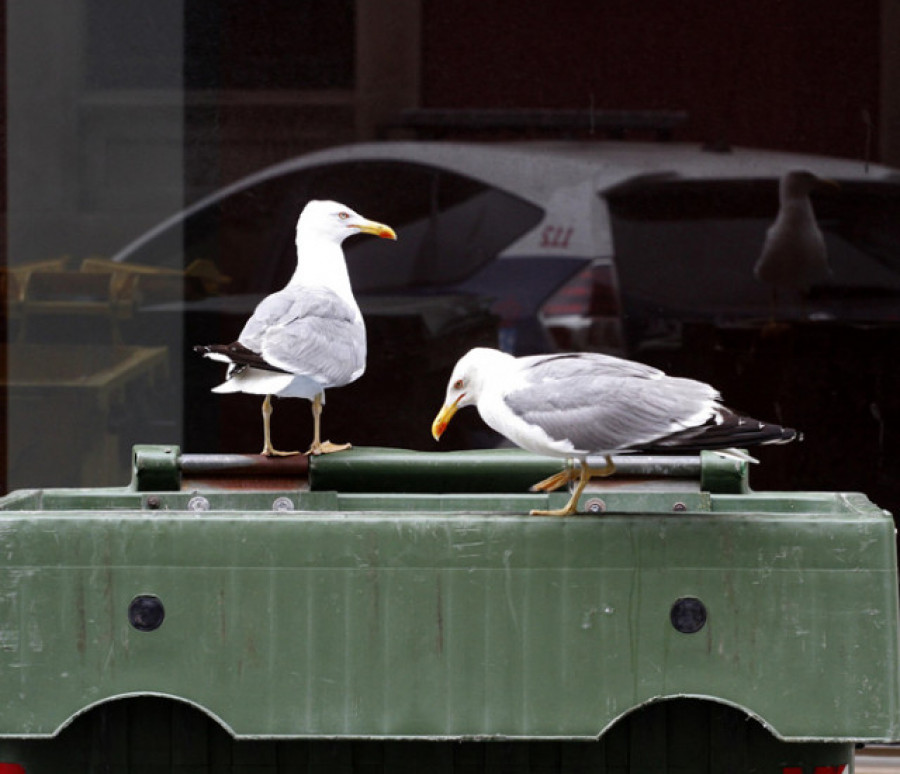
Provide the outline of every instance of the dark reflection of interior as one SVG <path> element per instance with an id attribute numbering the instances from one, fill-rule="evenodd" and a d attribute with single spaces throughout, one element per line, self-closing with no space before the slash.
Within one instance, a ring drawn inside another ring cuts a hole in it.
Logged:
<path id="1" fill-rule="evenodd" d="M 633 181 L 605 193 L 612 217 L 620 291 L 633 340 L 655 318 L 730 321 L 770 315 L 769 291 L 753 277 L 752 269 L 777 210 L 777 180 L 749 180 L 683 181 L 671 176 Z M 812 287 L 807 297 L 782 299 L 778 316 L 861 321 L 900 319 L 900 182 L 840 182 L 841 188 L 813 194 L 813 207 L 825 237 L 832 274 L 828 280 Z"/>

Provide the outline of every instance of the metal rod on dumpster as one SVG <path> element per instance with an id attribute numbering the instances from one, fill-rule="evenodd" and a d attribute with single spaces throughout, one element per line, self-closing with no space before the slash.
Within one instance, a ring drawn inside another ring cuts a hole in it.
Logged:
<path id="1" fill-rule="evenodd" d="M 615 455 L 613 459 L 617 474 L 623 476 L 681 478 L 699 478 L 701 471 L 701 460 L 699 455 L 682 456 L 652 455 Z M 601 456 L 588 458 L 589 467 L 603 468 L 606 460 Z"/>
<path id="2" fill-rule="evenodd" d="M 266 477 L 290 477 L 299 478 L 306 477 L 308 470 L 308 457 L 301 454 L 285 457 L 270 457 L 252 454 L 216 454 L 186 453 L 181 455 L 180 462 L 182 473 L 189 477 L 203 476 L 208 478 L 245 476 L 257 478 Z"/>
<path id="3" fill-rule="evenodd" d="M 187 475 L 203 474 L 207 476 L 222 475 L 231 475 L 239 471 L 258 476 L 273 475 L 306 475 L 308 470 L 308 458 L 303 455 L 295 455 L 291 457 L 271 458 L 261 455 L 183 453 L 180 459 L 182 472 Z M 618 474 L 628 476 L 653 476 L 695 478 L 699 476 L 701 468 L 700 456 L 640 455 L 615 455 L 614 461 Z M 589 466 L 602 468 L 605 462 L 604 457 L 589 457 Z"/>

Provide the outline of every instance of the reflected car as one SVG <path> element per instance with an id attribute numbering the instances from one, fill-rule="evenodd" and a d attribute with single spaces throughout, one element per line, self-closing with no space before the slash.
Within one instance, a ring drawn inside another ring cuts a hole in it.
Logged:
<path id="1" fill-rule="evenodd" d="M 540 320 L 541 307 L 562 285 L 590 265 L 612 267 L 604 204 L 597 199 L 580 161 L 523 147 L 429 143 L 380 143 L 347 146 L 307 155 L 269 167 L 203 199 L 155 227 L 117 253 L 111 260 L 178 269 L 198 260 L 209 260 L 230 282 L 222 289 L 230 296 L 246 295 L 249 310 L 261 296 L 286 283 L 295 267 L 293 232 L 299 210 L 311 198 L 331 198 L 389 224 L 398 232 L 398 242 L 388 246 L 365 240 L 349 240 L 344 247 L 353 287 L 364 311 L 367 303 L 381 304 L 379 299 L 448 296 L 487 300 L 500 321 L 499 345 L 518 354 L 543 351 L 554 344 Z M 618 320 L 618 309 L 610 309 L 610 319 Z M 226 306 L 235 310 L 233 298 Z"/>
<path id="2" fill-rule="evenodd" d="M 803 168 L 839 182 L 840 189 L 813 196 L 816 213 L 826 237 L 833 275 L 812 290 L 813 304 L 789 305 L 782 312 L 789 317 L 807 314 L 860 317 L 889 314 L 900 283 L 897 265 L 900 249 L 900 171 L 858 161 L 761 150 L 706 151 L 699 146 L 670 143 L 579 142 L 527 143 L 386 142 L 344 146 L 306 155 L 269 167 L 205 198 L 151 230 L 119 252 L 112 260 L 180 268 L 196 258 L 207 258 L 232 280 L 227 293 L 260 296 L 284 284 L 294 269 L 293 229 L 298 211 L 309 198 L 334 198 L 393 225 L 401 238 L 395 246 L 362 240 L 346 244 L 347 261 L 355 291 L 360 297 L 454 295 L 488 298 L 500 322 L 500 345 L 519 355 L 572 345 L 610 351 L 627 349 L 622 323 L 633 331 L 646 329 L 653 318 L 758 319 L 770 314 L 769 292 L 752 277 L 752 268 L 778 206 L 778 179 L 789 169 Z"/>
<path id="3" fill-rule="evenodd" d="M 777 212 L 778 178 L 789 169 L 804 168 L 839 182 L 841 188 L 813 199 L 826 240 L 834 274 L 802 300 L 781 310 L 786 317 L 897 318 L 900 284 L 900 174 L 885 167 L 816 156 L 738 149 L 723 153 L 675 143 L 577 142 L 530 143 L 387 142 L 349 145 L 309 154 L 266 168 L 199 201 L 155 227 L 112 256 L 115 262 L 180 269 L 201 259 L 229 280 L 210 295 L 201 291 L 183 302 L 190 344 L 234 337 L 258 300 L 286 283 L 295 268 L 293 236 L 297 215 L 309 198 L 332 198 L 395 228 L 399 241 L 352 239 L 344 243 L 351 280 L 369 328 L 371 373 L 362 379 L 401 397 L 374 410 L 373 427 L 352 437 L 414 448 L 432 448 L 426 423 L 454 361 L 471 346 L 487 343 L 517 354 L 585 348 L 633 356 L 644 346 L 676 336 L 685 321 L 763 321 L 770 313 L 769 293 L 751 274 L 767 228 Z M 190 386 L 205 391 L 222 375 L 185 359 Z M 425 423 L 421 437 L 401 434 L 396 416 L 400 409 Z M 360 399 L 352 386 L 329 393 L 329 402 Z M 216 444 L 200 438 L 192 447 L 213 451 Z M 385 422 L 398 428 L 394 437 L 384 432 Z"/>

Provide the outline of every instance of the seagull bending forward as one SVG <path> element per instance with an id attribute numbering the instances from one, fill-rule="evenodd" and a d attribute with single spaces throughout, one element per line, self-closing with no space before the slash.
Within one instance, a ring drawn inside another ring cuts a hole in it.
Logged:
<path id="1" fill-rule="evenodd" d="M 534 515 L 570 515 L 576 512 L 578 501 L 591 475 L 607 476 L 616 471 L 610 455 L 617 452 L 728 449 L 728 454 L 748 461 L 753 459 L 731 447 L 758 444 L 787 443 L 799 435 L 795 430 L 741 416 L 722 405 L 716 389 L 696 380 L 672 377 L 650 366 L 598 353 L 576 353 L 515 357 L 494 349 L 474 348 L 458 361 L 449 380 L 444 404 L 432 424 L 432 436 L 438 441 L 457 409 L 474 404 L 485 423 L 520 447 L 541 455 L 579 459 L 580 479 L 567 505 L 560 510 L 530 512 Z M 536 484 L 532 490 L 551 491 L 574 478 L 574 471 L 565 471 Z M 604 455 L 606 467 L 592 470 L 586 461 L 589 455 Z"/>

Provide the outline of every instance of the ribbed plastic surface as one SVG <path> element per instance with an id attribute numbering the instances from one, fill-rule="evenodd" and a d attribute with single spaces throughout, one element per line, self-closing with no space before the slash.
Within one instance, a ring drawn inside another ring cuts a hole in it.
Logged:
<path id="1" fill-rule="evenodd" d="M 533 495 L 360 494 L 332 492 L 161 492 L 66 490 L 14 493 L 0 503 L 0 736 L 50 736 L 84 709 L 116 697 L 154 693 L 178 698 L 204 709 L 238 737 L 331 737 L 453 739 L 480 737 L 567 739 L 593 738 L 634 708 L 664 697 L 703 696 L 741 708 L 789 740 L 892 740 L 899 737 L 897 587 L 893 521 L 860 494 L 630 491 L 621 486 L 602 492 L 605 513 L 561 519 L 525 516 Z"/>

